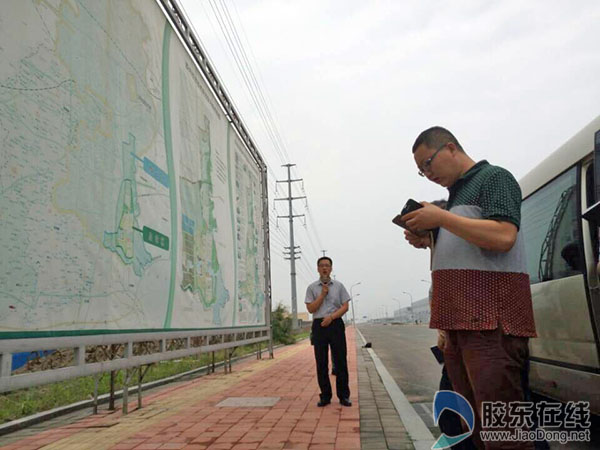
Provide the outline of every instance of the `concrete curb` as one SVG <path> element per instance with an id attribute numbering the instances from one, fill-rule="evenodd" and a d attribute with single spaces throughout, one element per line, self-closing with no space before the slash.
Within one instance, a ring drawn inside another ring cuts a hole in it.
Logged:
<path id="1" fill-rule="evenodd" d="M 377 371 L 391 399 L 393 404 L 411 439 L 416 450 L 430 450 L 436 440 L 425 424 L 387 370 L 372 348 L 367 348 L 368 351 L 375 365 Z M 367 342 L 361 332 L 356 327 L 356 332 L 362 341 L 363 345 Z"/>

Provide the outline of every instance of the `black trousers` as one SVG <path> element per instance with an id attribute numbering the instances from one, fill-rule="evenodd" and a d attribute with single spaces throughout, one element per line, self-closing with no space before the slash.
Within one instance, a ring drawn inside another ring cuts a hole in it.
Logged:
<path id="1" fill-rule="evenodd" d="M 329 326 L 325 327 L 321 326 L 322 319 L 314 319 L 312 326 L 312 335 L 316 364 L 318 382 L 321 391 L 320 396 L 322 400 L 330 400 L 332 396 L 332 389 L 329 377 L 328 369 L 329 345 L 331 348 L 331 352 L 336 373 L 336 394 L 339 399 L 346 399 L 350 397 L 348 377 L 347 356 L 347 351 L 345 333 L 345 326 L 342 319 L 335 319 Z"/>

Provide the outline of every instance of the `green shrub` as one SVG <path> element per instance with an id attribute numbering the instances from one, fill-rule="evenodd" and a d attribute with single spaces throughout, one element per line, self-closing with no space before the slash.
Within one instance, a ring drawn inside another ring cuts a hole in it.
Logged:
<path id="1" fill-rule="evenodd" d="M 279 304 L 271 314 L 271 322 L 274 342 L 284 344 L 286 345 L 295 343 L 295 339 L 292 333 L 292 320 L 286 307 L 280 304 Z"/>

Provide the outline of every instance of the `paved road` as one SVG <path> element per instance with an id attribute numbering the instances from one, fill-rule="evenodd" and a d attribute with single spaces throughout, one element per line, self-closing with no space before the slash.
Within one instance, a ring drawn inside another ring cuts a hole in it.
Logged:
<path id="1" fill-rule="evenodd" d="M 437 332 L 423 325 L 386 325 L 358 324 L 358 328 L 366 340 L 371 343 L 374 350 L 415 409 L 436 437 L 441 433 L 433 424 L 431 409 L 434 394 L 438 388 L 441 375 L 440 367 L 434 358 L 429 348 L 436 343 Z M 583 450 L 600 449 L 600 417 L 595 416 L 592 420 L 592 443 L 571 443 L 564 445 L 557 443 L 551 443 L 551 449 L 572 449 Z"/>
<path id="2" fill-rule="evenodd" d="M 426 326 L 406 325 L 367 325 L 359 324 L 359 329 L 367 341 L 371 342 L 374 350 L 382 361 L 401 389 L 411 403 L 427 402 L 431 404 L 435 393 L 438 388 L 441 375 L 441 367 L 434 358 L 429 348 L 436 343 L 437 333 Z"/>

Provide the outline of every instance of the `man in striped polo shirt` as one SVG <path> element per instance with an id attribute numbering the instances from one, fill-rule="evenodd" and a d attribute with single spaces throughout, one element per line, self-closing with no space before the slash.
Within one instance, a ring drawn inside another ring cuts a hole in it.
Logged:
<path id="1" fill-rule="evenodd" d="M 431 328 L 444 330 L 446 337 L 444 356 L 449 375 L 455 390 L 470 402 L 477 416 L 472 440 L 480 448 L 534 449 L 532 442 L 481 442 L 481 402 L 502 402 L 507 403 L 525 400 L 521 380 L 528 357 L 528 338 L 536 336 L 529 279 L 526 269 L 523 239 L 520 229 L 521 193 L 518 183 L 508 171 L 484 161 L 476 163 L 464 151 L 452 133 L 441 127 L 433 127 L 422 132 L 413 145 L 413 155 L 420 175 L 450 190 L 447 211 L 423 201 L 424 207 L 406 215 L 404 219 L 412 231 L 436 229 L 432 266 Z M 429 236 L 421 237 L 407 230 L 405 236 L 408 242 L 416 248 L 432 247 Z M 509 429 L 508 425 L 495 430 Z"/>

